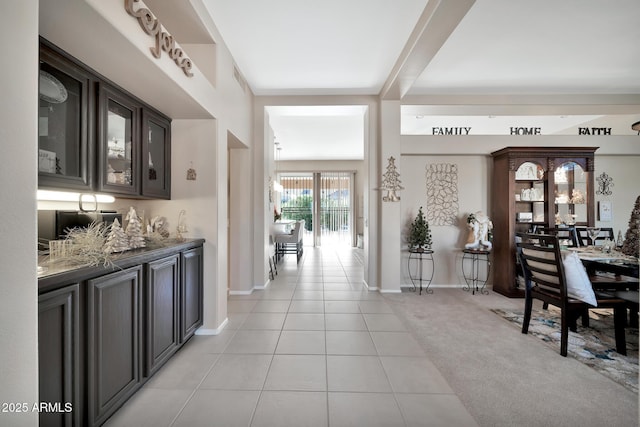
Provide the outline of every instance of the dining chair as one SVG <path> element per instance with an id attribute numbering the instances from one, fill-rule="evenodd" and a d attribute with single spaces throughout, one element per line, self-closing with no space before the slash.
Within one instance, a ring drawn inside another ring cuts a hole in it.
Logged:
<path id="1" fill-rule="evenodd" d="M 273 234 L 269 234 L 269 247 L 271 252 L 268 257 L 269 267 L 269 271 L 270 279 L 273 280 L 278 273 L 277 268 L 278 259 L 277 254 L 277 245 L 274 238 Z"/>
<path id="2" fill-rule="evenodd" d="M 564 241 L 568 242 L 567 247 L 577 247 L 580 245 L 578 237 L 575 226 L 555 227 L 535 226 L 534 232 L 538 234 L 543 234 L 556 235 L 560 241 Z"/>
<path id="3" fill-rule="evenodd" d="M 615 241 L 615 237 L 613 228 L 607 227 L 600 227 L 600 233 L 593 244 L 588 236 L 587 227 L 576 227 L 576 233 L 578 240 L 580 246 L 590 246 L 588 245 L 600 246 L 607 239 L 613 242 Z"/>
<path id="4" fill-rule="evenodd" d="M 280 257 L 286 254 L 296 254 L 297 262 L 299 262 L 303 254 L 303 232 L 305 224 L 305 220 L 296 221 L 294 228 L 291 233 L 285 234 L 275 234 L 276 249 Z"/>
<path id="5" fill-rule="evenodd" d="M 614 325 L 616 345 L 616 351 L 621 354 L 626 355 L 625 323 L 626 319 L 626 308 L 625 301 L 610 294 L 592 290 L 588 277 L 581 264 L 568 273 L 572 283 L 568 288 L 567 275 L 557 236 L 553 235 L 522 233 L 517 233 L 519 240 L 517 244 L 517 253 L 520 259 L 525 280 L 525 309 L 522 330 L 522 334 L 527 334 L 529 327 L 532 311 L 533 300 L 536 299 L 559 308 L 561 320 L 561 333 L 560 354 L 566 358 L 568 347 L 568 331 L 577 331 L 577 319 L 581 316 L 588 315 L 588 310 L 597 307 L 578 298 L 585 298 L 590 291 L 598 308 L 612 308 L 614 312 Z"/>

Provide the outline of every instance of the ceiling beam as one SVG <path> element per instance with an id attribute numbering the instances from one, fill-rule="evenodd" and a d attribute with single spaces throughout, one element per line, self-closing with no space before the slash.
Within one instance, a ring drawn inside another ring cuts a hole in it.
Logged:
<path id="1" fill-rule="evenodd" d="M 415 81 L 428 65 L 451 34 L 474 4 L 475 0 L 430 0 L 425 8 L 392 70 L 379 95 L 384 100 L 400 100 L 409 90 Z"/>

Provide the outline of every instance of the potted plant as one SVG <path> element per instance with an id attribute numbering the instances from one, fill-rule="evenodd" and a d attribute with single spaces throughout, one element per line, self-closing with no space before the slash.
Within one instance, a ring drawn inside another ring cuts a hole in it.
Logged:
<path id="1" fill-rule="evenodd" d="M 410 251 L 421 252 L 431 249 L 432 240 L 428 222 L 426 220 L 421 206 L 416 217 L 409 227 L 407 239 Z"/>

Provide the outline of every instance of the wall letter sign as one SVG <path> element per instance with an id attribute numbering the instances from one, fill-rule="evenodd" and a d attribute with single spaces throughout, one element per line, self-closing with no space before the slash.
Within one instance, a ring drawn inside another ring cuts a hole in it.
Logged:
<path id="1" fill-rule="evenodd" d="M 142 29 L 149 35 L 155 37 L 155 46 L 150 49 L 155 58 L 160 58 L 162 51 L 167 52 L 170 58 L 182 69 L 186 76 L 190 77 L 194 76 L 191 70 L 193 64 L 190 59 L 186 57 L 182 49 L 176 46 L 174 38 L 168 33 L 162 30 L 162 25 L 147 8 L 141 8 L 134 10 L 133 6 L 141 0 L 125 0 L 125 8 L 128 14 L 137 19 Z"/>
<path id="2" fill-rule="evenodd" d="M 611 128 L 601 127 L 594 127 L 590 128 L 586 127 L 579 127 L 578 130 L 578 134 L 581 135 L 611 135 Z"/>

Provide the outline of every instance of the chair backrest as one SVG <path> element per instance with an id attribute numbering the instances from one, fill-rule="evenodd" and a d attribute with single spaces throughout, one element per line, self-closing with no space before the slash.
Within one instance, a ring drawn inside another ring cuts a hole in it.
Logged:
<path id="1" fill-rule="evenodd" d="M 537 289 L 552 297 L 556 297 L 561 300 L 566 298 L 567 294 L 567 290 L 565 276 L 558 238 L 556 235 L 540 234 L 516 233 L 520 240 L 517 244 L 518 254 L 522 267 L 526 285 L 528 290 Z"/>
<path id="2" fill-rule="evenodd" d="M 595 244 L 597 246 L 603 244 L 604 240 L 608 239 L 615 242 L 615 237 L 613 228 L 607 227 L 600 227 L 600 233 L 596 239 Z M 576 227 L 576 232 L 580 246 L 586 246 L 591 245 L 591 241 L 588 235 L 586 227 Z"/>
<path id="3" fill-rule="evenodd" d="M 577 247 L 581 245 L 576 230 L 576 226 L 556 227 L 550 227 L 538 226 L 534 228 L 536 233 L 540 234 L 553 235 L 557 236 L 560 242 L 569 243 L 565 246 L 572 247 Z"/>
<path id="4" fill-rule="evenodd" d="M 293 233 L 295 236 L 297 242 L 301 241 L 303 236 L 303 232 L 305 224 L 305 220 L 300 220 L 296 222 L 295 227 Z"/>

